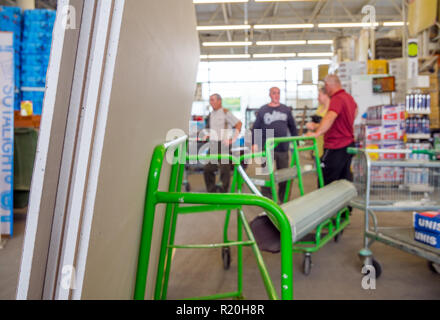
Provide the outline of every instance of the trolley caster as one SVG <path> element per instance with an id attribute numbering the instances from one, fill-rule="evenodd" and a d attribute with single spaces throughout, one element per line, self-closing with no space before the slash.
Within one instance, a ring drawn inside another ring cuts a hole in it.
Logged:
<path id="1" fill-rule="evenodd" d="M 437 264 L 433 262 L 429 261 L 428 262 L 428 267 L 432 272 L 436 274 L 440 274 L 440 264 Z"/>
<path id="2" fill-rule="evenodd" d="M 226 248 L 222 248 L 222 254 L 223 266 L 225 270 L 229 270 L 230 269 L 231 259 L 231 255 L 230 248 L 228 247 L 224 247 Z"/>
<path id="3" fill-rule="evenodd" d="M 312 267 L 312 263 L 311 254 L 305 254 L 303 262 L 303 271 L 304 275 L 308 276 L 310 274 Z"/>
<path id="4" fill-rule="evenodd" d="M 341 232 L 336 235 L 335 234 L 334 241 L 334 242 L 338 243 L 343 234 L 343 229 Z"/>
<path id="5" fill-rule="evenodd" d="M 185 190 L 186 192 L 190 192 L 191 191 L 191 187 L 189 183 L 186 183 L 185 186 Z"/>
<path id="6" fill-rule="evenodd" d="M 369 263 L 367 260 L 369 259 L 367 258 L 365 262 L 364 263 L 364 268 L 367 265 L 372 265 L 375 271 L 375 276 L 376 280 L 377 278 L 378 280 L 382 273 L 382 268 L 379 262 L 373 258 L 372 259 L 372 263 Z"/>

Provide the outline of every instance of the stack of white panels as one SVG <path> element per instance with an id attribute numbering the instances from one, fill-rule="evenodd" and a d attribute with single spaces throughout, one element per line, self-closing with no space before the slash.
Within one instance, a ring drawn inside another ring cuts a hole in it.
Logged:
<path id="1" fill-rule="evenodd" d="M 155 145 L 164 141 L 168 131 L 177 128 L 187 131 L 195 83 L 199 54 L 194 7 L 191 0 L 140 1 L 134 0 L 64 0 L 59 2 L 46 90 L 40 137 L 31 190 L 30 201 L 17 299 L 131 299 L 133 296 L 149 160 Z M 76 13 L 76 29 L 68 29 L 66 14 L 71 16 Z M 157 250 L 153 250 L 151 258 L 152 271 L 157 260 Z M 146 298 L 150 297 L 152 286 L 148 283 L 150 290 Z M 158 233 L 154 244 L 159 245 Z"/>

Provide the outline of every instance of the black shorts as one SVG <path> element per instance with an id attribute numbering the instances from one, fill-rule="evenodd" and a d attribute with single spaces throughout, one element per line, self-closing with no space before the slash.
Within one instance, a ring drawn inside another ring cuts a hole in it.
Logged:
<path id="1" fill-rule="evenodd" d="M 347 152 L 347 149 L 356 145 L 352 144 L 348 146 L 340 149 L 325 149 L 323 155 L 321 159 L 321 165 L 323 173 L 324 181 L 324 185 L 327 185 L 335 181 L 344 179 L 349 181 L 353 181 L 353 176 L 351 170 L 351 163 L 353 156 Z"/>

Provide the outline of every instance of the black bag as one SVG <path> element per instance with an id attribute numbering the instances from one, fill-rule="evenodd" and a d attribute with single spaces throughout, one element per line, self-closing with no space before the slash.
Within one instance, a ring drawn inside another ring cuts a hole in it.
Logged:
<path id="1" fill-rule="evenodd" d="M 322 120 L 322 117 L 318 115 L 314 115 L 310 118 L 312 118 L 312 122 L 318 124 L 320 124 Z"/>

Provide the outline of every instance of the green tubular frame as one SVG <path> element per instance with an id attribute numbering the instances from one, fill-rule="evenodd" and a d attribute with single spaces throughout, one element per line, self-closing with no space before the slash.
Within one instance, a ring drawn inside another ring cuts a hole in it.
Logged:
<path id="1" fill-rule="evenodd" d="M 155 212 L 157 204 L 166 204 L 164 223 L 155 286 L 154 299 L 166 299 L 173 250 L 179 248 L 217 248 L 231 246 L 237 246 L 238 288 L 236 292 L 217 294 L 206 297 L 199 297 L 194 299 L 208 299 L 243 298 L 243 261 L 242 250 L 243 246 L 250 246 L 254 252 L 265 287 L 270 299 L 278 299 L 277 294 L 250 228 L 242 210 L 242 206 L 258 206 L 268 213 L 280 231 L 281 237 L 281 299 L 286 300 L 293 300 L 293 263 L 292 232 L 289 221 L 281 208 L 271 200 L 254 195 L 246 194 L 240 194 L 243 182 L 236 167 L 245 159 L 264 156 L 264 153 L 243 156 L 239 158 L 228 155 L 210 155 L 196 158 L 200 160 L 229 159 L 234 165 L 234 175 L 231 190 L 234 194 L 216 194 L 182 193 L 181 189 L 185 164 L 191 157 L 186 155 L 187 145 L 185 136 L 172 142 L 157 146 L 154 150 L 149 172 L 139 254 L 135 288 L 134 299 L 143 300 L 145 295 L 151 249 L 153 226 L 155 219 Z M 197 245 L 175 245 L 174 240 L 178 214 L 185 214 L 206 212 L 224 210 L 228 211 L 224 234 L 227 239 L 227 228 L 232 210 L 237 210 L 237 240 L 219 244 Z M 168 192 L 159 191 L 159 184 L 164 158 L 171 153 L 173 161 L 170 176 Z M 243 228 L 249 240 L 243 241 Z M 198 205 L 196 206 L 180 206 L 185 204 Z"/>
<path id="2" fill-rule="evenodd" d="M 267 165 L 270 176 L 270 185 L 274 201 L 278 201 L 276 188 L 273 159 L 272 158 L 272 153 L 277 146 L 281 143 L 291 143 L 292 147 L 292 158 L 290 167 L 296 166 L 297 170 L 298 187 L 301 197 L 305 194 L 301 169 L 300 152 L 310 151 L 314 151 L 314 155 L 319 187 L 324 188 L 324 182 L 317 142 L 315 138 L 311 137 L 283 137 L 281 138 L 271 138 L 266 141 L 266 151 Z M 327 220 L 316 227 L 315 241 L 298 241 L 293 246 L 293 252 L 298 253 L 311 253 L 316 252 L 343 230 L 350 224 L 350 217 L 348 208 L 344 208 L 333 218 Z M 286 191 L 284 203 L 288 202 L 289 194 L 293 180 L 289 180 L 286 187 Z M 314 145 L 310 146 L 301 147 L 300 142 L 312 141 Z M 323 238 L 322 231 L 327 229 L 327 233 Z"/>
<path id="3" fill-rule="evenodd" d="M 292 158 L 290 166 L 291 168 L 296 166 L 299 191 L 301 196 L 305 195 L 304 186 L 301 169 L 300 156 L 300 152 L 310 151 L 314 151 L 315 157 L 315 165 L 316 165 L 319 184 L 321 188 L 324 186 L 324 182 L 319 155 L 318 145 L 316 139 L 312 137 L 283 137 L 281 138 L 271 138 L 266 141 L 266 156 L 267 166 L 270 177 L 270 182 L 267 186 L 271 188 L 274 201 L 278 203 L 278 198 L 276 190 L 275 176 L 275 172 L 273 160 L 273 153 L 275 148 L 282 143 L 290 143 L 292 146 Z M 285 198 L 283 202 L 285 203 L 289 201 L 289 193 L 293 180 L 288 180 L 287 182 Z M 312 146 L 301 147 L 300 142 L 306 142 L 308 141 L 314 142 Z"/>

